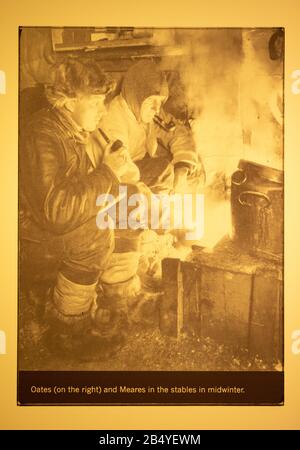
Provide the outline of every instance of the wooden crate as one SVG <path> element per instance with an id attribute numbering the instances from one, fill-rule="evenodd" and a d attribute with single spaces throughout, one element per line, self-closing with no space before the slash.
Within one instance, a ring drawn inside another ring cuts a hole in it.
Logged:
<path id="1" fill-rule="evenodd" d="M 228 239 L 210 254 L 195 250 L 187 262 L 171 258 L 163 259 L 163 273 L 164 293 L 160 308 L 160 328 L 162 332 L 176 337 L 183 333 L 192 333 L 203 337 L 208 336 L 222 342 L 246 349 L 269 360 L 282 360 L 283 352 L 283 306 L 282 265 L 240 253 Z"/>

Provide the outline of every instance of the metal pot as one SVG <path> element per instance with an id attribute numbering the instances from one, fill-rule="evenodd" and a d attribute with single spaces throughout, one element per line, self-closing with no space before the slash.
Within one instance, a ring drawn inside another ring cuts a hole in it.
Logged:
<path id="1" fill-rule="evenodd" d="M 283 171 L 249 161 L 244 160 L 240 160 L 237 171 L 232 174 L 231 181 L 231 202 L 233 235 L 233 239 L 242 249 L 258 256 L 263 256 L 274 259 L 281 259 L 283 252 Z"/>

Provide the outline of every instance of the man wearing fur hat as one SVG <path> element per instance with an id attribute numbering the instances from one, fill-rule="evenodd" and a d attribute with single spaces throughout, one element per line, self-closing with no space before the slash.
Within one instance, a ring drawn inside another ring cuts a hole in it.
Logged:
<path id="1" fill-rule="evenodd" d="M 112 142 L 117 139 L 122 142 L 127 154 L 127 169 L 121 177 L 121 182 L 135 184 L 147 195 L 176 192 L 184 193 L 188 183 L 201 173 L 202 168 L 192 135 L 191 130 L 162 109 L 168 97 L 169 93 L 168 85 L 165 75 L 155 63 L 146 59 L 132 65 L 121 80 L 119 95 L 115 96 L 108 107 L 108 113 L 100 120 L 100 127 Z M 102 275 L 102 285 L 104 289 L 104 298 L 131 297 L 135 295 L 139 288 L 139 279 L 136 273 L 140 256 L 140 244 L 141 230 L 117 230 L 116 235 L 116 245 L 115 252 L 109 262 L 107 270 Z M 95 152 L 95 159 L 101 162 L 101 144 Z"/>
<path id="2" fill-rule="evenodd" d="M 95 315 L 96 287 L 99 279 L 114 248 L 114 240 L 113 229 L 99 230 L 96 224 L 96 216 L 99 210 L 95 202 L 99 195 L 107 193 L 117 194 L 119 182 L 126 169 L 124 162 L 124 148 L 112 153 L 110 144 L 105 147 L 101 163 L 97 168 L 90 150 L 90 133 L 95 130 L 99 121 L 106 109 L 104 104 L 106 96 L 112 89 L 112 82 L 99 68 L 97 63 L 91 61 L 87 63 L 76 59 L 59 64 L 56 70 L 54 83 L 46 89 L 49 106 L 33 114 L 26 129 L 21 129 L 20 152 L 20 227 L 21 287 L 30 276 L 34 277 L 44 269 L 48 273 L 54 266 L 55 280 L 50 307 L 46 312 L 46 319 L 51 324 L 50 335 L 53 342 L 65 352 L 79 351 L 84 353 L 93 349 L 97 352 L 100 341 L 94 319 Z"/>

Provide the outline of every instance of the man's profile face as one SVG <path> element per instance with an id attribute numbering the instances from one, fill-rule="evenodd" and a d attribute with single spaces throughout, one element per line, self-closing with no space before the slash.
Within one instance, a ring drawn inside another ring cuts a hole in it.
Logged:
<path id="1" fill-rule="evenodd" d="M 105 99 L 105 95 L 80 95 L 75 99 L 72 113 L 72 117 L 79 126 L 86 131 L 94 131 L 97 127 L 98 123 L 101 118 L 106 112 L 106 108 L 104 103 Z"/>
<path id="2" fill-rule="evenodd" d="M 159 113 L 161 107 L 163 102 L 167 99 L 165 96 L 155 95 L 154 95 L 147 97 L 143 102 L 140 111 L 140 116 L 143 123 L 150 123 L 153 119 L 155 115 Z"/>

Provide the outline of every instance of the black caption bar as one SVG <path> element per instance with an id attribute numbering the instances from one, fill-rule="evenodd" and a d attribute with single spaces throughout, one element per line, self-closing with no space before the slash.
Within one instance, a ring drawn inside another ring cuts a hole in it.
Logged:
<path id="1" fill-rule="evenodd" d="M 284 372 L 156 372 L 134 372 L 128 371 L 124 372 L 68 371 L 20 371 L 18 375 L 18 401 L 19 405 L 83 404 L 87 405 L 122 404 L 126 405 L 135 404 L 147 405 L 154 404 L 170 405 L 183 404 L 249 404 L 253 405 L 262 404 L 283 404 L 284 392 Z"/>
<path id="2" fill-rule="evenodd" d="M 20 431 L 16 432 L 8 431 L 3 432 L 1 436 L 9 441 L 26 446 L 39 449 L 47 439 L 47 446 L 57 448 L 59 442 L 59 448 L 66 444 L 68 448 L 77 449 L 92 449 L 97 448 L 100 450 L 104 448 L 127 448 L 136 449 L 153 447 L 158 448 L 175 448 L 182 445 L 186 447 L 193 448 L 211 449 L 219 446 L 222 448 L 240 449 L 242 444 L 246 442 L 249 447 L 257 447 L 258 441 L 261 446 L 265 438 L 267 446 L 285 446 L 288 438 L 287 431 L 236 431 L 232 430 L 226 431 L 198 430 L 200 431 L 190 430 L 181 431 L 161 430 L 116 430 L 98 431 L 94 430 L 56 431 L 43 431 L 40 430 L 36 431 Z"/>

